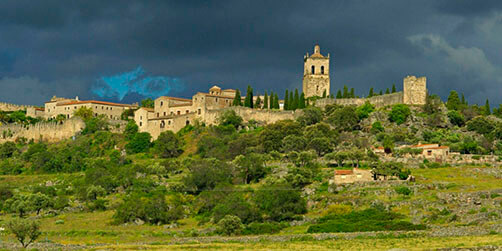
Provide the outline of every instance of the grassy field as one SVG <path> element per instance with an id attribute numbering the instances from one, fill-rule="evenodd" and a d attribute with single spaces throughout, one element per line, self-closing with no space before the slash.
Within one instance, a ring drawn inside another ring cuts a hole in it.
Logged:
<path id="1" fill-rule="evenodd" d="M 492 245 L 502 246 L 502 235 L 498 234 L 479 236 L 447 237 L 427 237 L 407 236 L 393 237 L 385 236 L 373 237 L 363 234 L 354 238 L 348 237 L 326 240 L 314 241 L 311 235 L 305 234 L 309 225 L 293 226 L 283 229 L 277 236 L 303 235 L 297 240 L 290 240 L 274 242 L 269 239 L 247 242 L 246 236 L 235 238 L 212 239 L 206 243 L 199 243 L 202 237 L 196 238 L 194 233 L 212 225 L 198 225 L 197 219 L 189 218 L 181 220 L 175 228 L 169 228 L 165 226 L 147 225 L 111 225 L 113 210 L 101 212 L 87 212 L 65 213 L 57 216 L 40 218 L 43 235 L 39 238 L 39 242 L 57 243 L 67 245 L 73 244 L 84 245 L 89 248 L 102 249 L 153 249 L 162 250 L 166 249 L 187 250 L 213 249 L 226 250 L 268 250 L 272 249 L 287 250 L 297 249 L 314 250 L 340 249 L 347 250 L 384 250 L 392 248 L 405 248 L 409 250 L 418 250 L 451 247 L 466 247 Z M 370 200 L 377 199 L 385 201 L 394 200 L 411 200 L 426 199 L 435 200 L 435 192 L 464 192 L 489 191 L 502 188 L 502 179 L 487 174 L 478 170 L 488 167 L 475 166 L 477 167 L 455 167 L 432 169 L 413 169 L 412 173 L 416 178 L 416 184 L 430 184 L 443 183 L 448 184 L 446 190 L 438 191 L 434 190 L 428 191 L 409 197 L 397 196 L 391 197 L 384 195 L 375 196 L 370 194 L 365 199 Z M 34 175 L 0 176 L 0 182 L 11 187 L 24 187 L 41 183 L 58 178 L 71 179 L 71 175 L 59 175 Z M 0 241 L 5 242 L 14 242 L 13 236 L 0 233 Z M 412 208 L 407 205 L 393 209 L 406 215 Z M 12 216 L 0 214 L 0 224 Z M 357 199 L 340 194 L 332 195 L 348 200 Z M 314 210 L 307 215 L 314 216 L 319 215 L 320 210 Z M 184 238 L 182 242 L 190 244 L 171 244 L 179 242 L 180 238 Z M 194 235 L 193 242 L 189 239 Z"/>

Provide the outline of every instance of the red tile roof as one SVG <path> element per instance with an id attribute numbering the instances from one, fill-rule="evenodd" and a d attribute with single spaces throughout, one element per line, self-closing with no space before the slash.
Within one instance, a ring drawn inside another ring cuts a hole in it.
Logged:
<path id="1" fill-rule="evenodd" d="M 353 174 L 353 170 L 335 170 L 335 175 L 348 175 Z"/>
<path id="2" fill-rule="evenodd" d="M 75 101 L 64 103 L 57 104 L 57 106 L 62 106 L 80 104 L 87 104 L 91 103 L 92 104 L 96 104 L 112 106 L 130 107 L 134 107 L 133 105 L 123 104 L 109 102 L 92 100 L 87 100 L 89 101 Z"/>

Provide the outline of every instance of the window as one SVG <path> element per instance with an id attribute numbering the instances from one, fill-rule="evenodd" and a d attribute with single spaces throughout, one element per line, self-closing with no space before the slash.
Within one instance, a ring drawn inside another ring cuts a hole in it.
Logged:
<path id="1" fill-rule="evenodd" d="M 166 116 L 166 112 L 165 113 L 164 111 L 163 116 Z"/>
<path id="2" fill-rule="evenodd" d="M 321 66 L 321 74 L 324 74 L 324 66 Z"/>
<path id="3" fill-rule="evenodd" d="M 182 113 L 179 111 L 177 111 L 177 115 L 180 115 Z"/>
<path id="4" fill-rule="evenodd" d="M 186 114 L 190 113 L 189 112 L 189 110 L 186 110 Z"/>
<path id="5" fill-rule="evenodd" d="M 140 122 L 139 124 L 140 128 L 142 126 L 142 122 Z"/>
<path id="6" fill-rule="evenodd" d="M 142 116 L 140 116 L 140 120 L 142 120 Z"/>
<path id="7" fill-rule="evenodd" d="M 160 124 L 160 128 L 165 128 L 165 121 L 162 120 Z"/>
<path id="8" fill-rule="evenodd" d="M 199 116 L 201 113 L 201 109 L 199 107 L 198 112 Z"/>
<path id="9" fill-rule="evenodd" d="M 432 155 L 432 150 L 428 150 L 427 153 L 427 155 L 430 155 L 428 156 Z"/>
<path id="10" fill-rule="evenodd" d="M 163 106 L 163 101 L 161 101 L 160 104 L 160 106 Z"/>
<path id="11" fill-rule="evenodd" d="M 359 174 L 358 173 L 357 178 L 361 179 L 359 178 L 362 178 L 362 176 L 363 175 Z"/>
<path id="12" fill-rule="evenodd" d="M 171 125 L 171 120 L 169 120 L 168 123 L 168 125 Z"/>
<path id="13" fill-rule="evenodd" d="M 218 98 L 216 98 L 215 101 L 218 102 Z"/>
<path id="14" fill-rule="evenodd" d="M 159 117 L 159 113 L 157 113 L 157 117 Z"/>
<path id="15" fill-rule="evenodd" d="M 112 117 L 114 116 L 110 115 L 110 119 L 114 118 Z"/>
<path id="16" fill-rule="evenodd" d="M 341 175 L 342 180 L 343 179 L 346 179 L 346 176 L 345 175 Z"/>
<path id="17" fill-rule="evenodd" d="M 170 115 L 173 115 L 175 113 L 172 111 L 171 110 Z"/>
<path id="18" fill-rule="evenodd" d="M 315 66 L 312 66 L 311 69 L 311 73 L 314 74 L 315 74 Z"/>
<path id="19" fill-rule="evenodd" d="M 188 119 L 186 122 L 186 125 L 189 125 L 190 123 Z"/>

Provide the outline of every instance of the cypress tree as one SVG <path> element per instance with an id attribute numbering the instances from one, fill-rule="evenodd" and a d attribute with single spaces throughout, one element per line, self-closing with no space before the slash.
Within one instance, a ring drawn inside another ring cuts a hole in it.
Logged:
<path id="1" fill-rule="evenodd" d="M 292 90 L 289 94 L 289 99 L 288 110 L 293 110 L 295 109 L 294 104 L 294 97 L 293 92 Z"/>
<path id="2" fill-rule="evenodd" d="M 371 87 L 369 93 L 368 97 L 373 97 L 374 95 L 374 91 L 373 87 Z"/>
<path id="3" fill-rule="evenodd" d="M 491 115 L 491 111 L 489 101 L 490 100 L 486 99 L 485 108 L 484 106 L 484 111 L 486 116 Z"/>
<path id="4" fill-rule="evenodd" d="M 383 95 L 382 89 L 381 91 L 380 89 L 379 95 Z"/>
<path id="5" fill-rule="evenodd" d="M 278 96 L 279 95 L 275 94 L 274 99 L 274 108 L 276 109 L 280 109 L 279 100 Z"/>
<path id="6" fill-rule="evenodd" d="M 449 95 L 447 99 L 446 106 L 449 110 L 459 110 L 460 104 L 460 100 L 458 96 L 458 94 L 455 90 L 451 90 Z"/>
<path id="7" fill-rule="evenodd" d="M 251 89 L 250 85 L 248 85 L 245 99 L 244 104 L 245 107 L 250 107 L 250 103 L 253 101 L 250 101 L 250 87 Z"/>
<path id="8" fill-rule="evenodd" d="M 343 96 L 341 97 L 345 98 L 348 98 L 349 97 L 348 88 L 346 85 L 344 85 L 343 90 Z"/>
<path id="9" fill-rule="evenodd" d="M 263 109 L 269 109 L 269 104 L 268 106 L 269 102 L 267 93 L 265 90 L 264 98 L 264 102 Z"/>
<path id="10" fill-rule="evenodd" d="M 322 97 L 325 98 L 326 98 L 327 95 L 326 88 L 323 92 L 323 93 Z"/>
<path id="11" fill-rule="evenodd" d="M 260 109 L 261 107 L 261 99 L 259 95 L 257 95 L 256 101 L 254 107 L 255 108 L 256 108 Z"/>
<path id="12" fill-rule="evenodd" d="M 299 107 L 297 108 L 302 109 L 306 107 L 305 100 L 305 96 L 303 92 L 302 92 L 300 96 L 299 103 Z"/>
<path id="13" fill-rule="evenodd" d="M 253 90 L 249 85 L 250 93 L 249 91 L 250 95 L 249 94 L 250 98 L 249 101 L 250 99 L 250 106 L 248 107 L 253 108 L 253 99 L 254 101 L 253 94 Z"/>
<path id="14" fill-rule="evenodd" d="M 392 93 L 396 93 L 396 87 L 394 83 L 392 86 Z"/>
<path id="15" fill-rule="evenodd" d="M 461 98 L 461 102 L 463 105 L 467 105 L 467 103 L 465 99 L 464 95 L 462 92 Z"/>
<path id="16" fill-rule="evenodd" d="M 275 93 L 271 92 L 269 98 L 269 107 L 270 109 L 274 109 L 274 94 Z"/>
<path id="17" fill-rule="evenodd" d="M 336 95 L 336 99 L 341 99 L 342 97 L 341 89 L 340 91 L 339 89 Z"/>
<path id="18" fill-rule="evenodd" d="M 332 92 L 330 95 L 331 100 L 332 99 L 334 99 L 334 94 Z M 303 94 L 303 93 L 302 92 L 302 94 Z"/>
<path id="19" fill-rule="evenodd" d="M 289 99 L 288 95 L 289 97 L 289 92 L 286 88 L 284 100 L 284 107 L 283 105 L 284 110 L 289 110 L 290 103 Z"/>
<path id="20" fill-rule="evenodd" d="M 390 94 L 389 88 L 387 88 L 385 94 Z"/>
<path id="21" fill-rule="evenodd" d="M 351 88 L 350 94 L 350 98 L 355 98 L 355 95 L 354 88 Z"/>
<path id="22" fill-rule="evenodd" d="M 299 107 L 299 102 L 300 104 L 299 98 L 299 94 L 298 89 L 295 89 L 294 99 L 293 103 L 294 105 L 294 109 L 298 109 Z"/>
<path id="23" fill-rule="evenodd" d="M 233 101 L 232 106 L 242 106 L 241 94 L 240 93 L 239 89 L 237 89 L 235 93 L 235 96 Z"/>

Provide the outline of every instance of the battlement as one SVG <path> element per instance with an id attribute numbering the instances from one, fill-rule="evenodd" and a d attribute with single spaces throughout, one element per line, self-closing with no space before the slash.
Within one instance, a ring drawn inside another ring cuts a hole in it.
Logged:
<path id="1" fill-rule="evenodd" d="M 0 102 L 0 111 L 12 111 L 25 110 L 29 108 L 33 108 L 36 106 L 26 105 L 20 105 L 8 103 L 2 102 Z"/>

